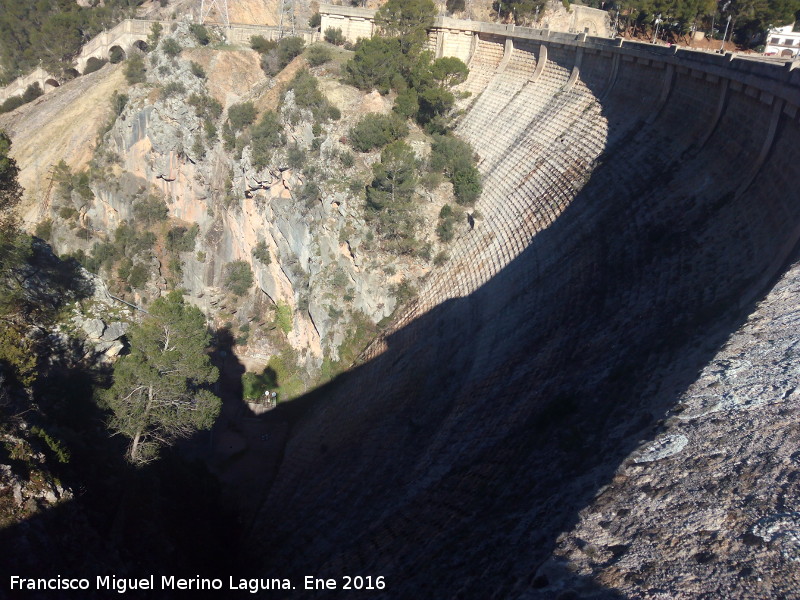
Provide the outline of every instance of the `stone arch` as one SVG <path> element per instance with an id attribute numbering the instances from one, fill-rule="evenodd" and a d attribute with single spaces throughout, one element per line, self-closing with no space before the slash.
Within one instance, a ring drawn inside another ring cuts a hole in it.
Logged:
<path id="1" fill-rule="evenodd" d="M 87 59 L 83 68 L 83 74 L 88 74 L 96 71 L 103 67 L 108 61 L 105 59 L 92 56 Z"/>
<path id="2" fill-rule="evenodd" d="M 44 81 L 43 90 L 45 93 L 60 86 L 59 82 L 54 78 L 49 78 Z"/>
<path id="3" fill-rule="evenodd" d="M 127 57 L 127 53 L 123 47 L 119 45 L 114 45 L 109 48 L 108 58 L 109 62 L 114 63 L 118 63 L 123 61 Z"/>
<path id="4" fill-rule="evenodd" d="M 75 68 L 66 68 L 64 71 L 64 75 L 66 80 L 70 80 L 80 76 L 82 74 Z"/>
<path id="5" fill-rule="evenodd" d="M 794 55 L 793 54 L 792 50 L 788 49 L 784 49 L 781 53 L 781 56 L 784 57 L 791 57 Z"/>
<path id="6" fill-rule="evenodd" d="M 149 46 L 144 39 L 137 39 L 132 42 L 132 49 L 134 48 L 144 53 L 145 53 L 149 50 Z"/>

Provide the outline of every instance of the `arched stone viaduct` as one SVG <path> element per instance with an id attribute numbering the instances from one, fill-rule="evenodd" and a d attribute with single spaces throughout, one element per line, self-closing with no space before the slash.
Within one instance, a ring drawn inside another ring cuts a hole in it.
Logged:
<path id="1" fill-rule="evenodd" d="M 109 60 L 114 48 L 119 48 L 126 56 L 134 49 L 144 50 L 147 48 L 147 39 L 155 23 L 160 23 L 164 29 L 162 36 L 167 35 L 174 22 L 170 21 L 144 20 L 126 19 L 113 28 L 98 35 L 84 45 L 75 61 L 75 75 L 84 73 L 90 59 Z M 39 67 L 28 75 L 19 78 L 4 88 L 0 88 L 0 103 L 11 97 L 23 94 L 28 86 L 37 82 L 45 93 L 59 86 L 64 81 Z M 223 26 L 226 40 L 229 44 L 240 45 L 248 45 L 251 36 L 259 35 L 271 40 L 284 36 L 288 33 L 278 27 L 241 24 L 232 24 L 228 27 Z M 303 37 L 308 42 L 314 41 L 317 37 L 314 31 L 300 30 L 293 34 Z"/>
<path id="2" fill-rule="evenodd" d="M 82 49 L 76 60 L 76 67 L 79 72 L 83 73 L 90 58 L 109 59 L 113 47 L 119 47 L 126 55 L 135 48 L 146 49 L 148 36 L 151 31 L 153 24 L 160 22 L 165 31 L 169 31 L 170 21 L 126 20 L 110 30 L 100 34 L 88 42 Z"/>

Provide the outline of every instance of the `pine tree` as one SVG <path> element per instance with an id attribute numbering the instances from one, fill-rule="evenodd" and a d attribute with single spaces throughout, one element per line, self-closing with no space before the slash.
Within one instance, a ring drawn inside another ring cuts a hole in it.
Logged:
<path id="1" fill-rule="evenodd" d="M 128 456 L 133 463 L 144 463 L 156 457 L 159 448 L 179 438 L 185 438 L 198 430 L 210 428 L 220 411 L 221 400 L 205 388 L 217 379 L 218 371 L 211 364 L 206 351 L 210 339 L 203 314 L 195 307 L 186 304 L 177 291 L 153 302 L 148 315 L 138 324 L 133 325 L 128 334 L 131 350 L 129 354 L 121 358 L 114 368 L 114 383 L 105 396 L 112 413 L 111 427 L 131 439 Z"/>
<path id="2" fill-rule="evenodd" d="M 23 291 L 16 271 L 28 260 L 31 250 L 30 237 L 24 234 L 19 227 L 19 221 L 16 209 L 22 198 L 22 189 L 18 182 L 19 169 L 14 159 L 10 156 L 11 140 L 4 132 L 0 130 L 0 314 L 6 315 L 19 309 Z"/>
<path id="3" fill-rule="evenodd" d="M 0 130 L 0 235 L 5 243 L 14 233 L 16 228 L 17 219 L 15 211 L 16 205 L 21 201 L 22 191 L 17 179 L 19 170 L 15 161 L 9 154 L 11 145 L 11 140 L 4 132 Z"/>
<path id="4" fill-rule="evenodd" d="M 427 30 L 433 26 L 436 13 L 436 8 L 432 0 L 390 0 L 377 11 L 375 18 L 375 23 L 385 36 L 400 38 L 402 54 L 411 55 L 418 53 L 424 46 L 427 41 Z"/>

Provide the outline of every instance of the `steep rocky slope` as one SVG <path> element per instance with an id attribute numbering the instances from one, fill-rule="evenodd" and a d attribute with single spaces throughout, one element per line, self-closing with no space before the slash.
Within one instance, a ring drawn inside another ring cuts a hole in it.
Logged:
<path id="1" fill-rule="evenodd" d="M 13 139 L 13 155 L 22 168 L 19 179 L 25 191 L 22 211 L 25 222 L 31 226 L 45 217 L 47 212 L 46 199 L 53 165 L 64 159 L 73 170 L 80 170 L 86 167 L 91 159 L 96 145 L 99 124 L 107 120 L 111 113 L 109 99 L 114 90 L 124 87 L 124 80 L 120 66 L 110 66 L 101 71 L 79 78 L 45 96 L 8 114 L 0 115 L 0 125 Z"/>
<path id="2" fill-rule="evenodd" d="M 170 286 L 180 285 L 211 318 L 216 327 L 228 326 L 241 341 L 237 352 L 249 368 L 259 370 L 280 353 L 289 365 L 294 395 L 340 360 L 340 347 L 364 332 L 354 322 L 373 326 L 388 317 L 396 307 L 395 291 L 405 280 L 414 281 L 428 272 L 437 242 L 433 230 L 440 205 L 453 197 L 447 184 L 435 192 L 424 192 L 421 210 L 431 215 L 419 236 L 427 243 L 427 254 L 398 257 L 381 251 L 363 217 L 363 187 L 371 178 L 370 165 L 379 159 L 377 152 L 356 156 L 345 167 L 340 157 L 353 151 L 343 142 L 352 124 L 366 112 L 388 112 L 391 104 L 377 94 L 365 94 L 338 82 L 338 65 L 345 57 L 313 69 L 325 94 L 342 118 L 319 124 L 311 110 L 297 106 L 286 86 L 309 65 L 300 56 L 272 79 L 259 68 L 259 54 L 249 49 L 201 48 L 183 23 L 173 35 L 186 48 L 175 61 L 160 50 L 147 55 L 147 83 L 128 86 L 120 66 L 110 65 L 92 75 L 77 79 L 0 120 L 14 138 L 13 152 L 22 170 L 28 228 L 46 221 L 49 238 L 58 253 L 91 255 L 99 245 L 113 242 L 122 223 L 138 223 L 134 206 L 148 198 L 162 198 L 167 202 L 169 223 L 149 226 L 156 240 L 149 254 L 133 258 L 133 265 L 148 269 L 147 285 L 128 286 L 115 267 L 103 271 L 114 292 L 129 301 L 144 304 Z M 248 135 L 239 134 L 240 147 L 226 147 L 221 138 L 226 123 L 224 108 L 251 101 L 259 114 L 277 110 L 285 140 L 265 166 L 254 167 Z M 243 260 L 253 272 L 256 286 L 238 297 L 225 288 L 229 264 Z M 168 250 L 167 234 L 178 227 L 195 227 L 191 244 L 176 254 Z M 62 191 L 64 174 L 54 167 L 63 158 L 73 179 L 85 171 L 84 193 Z M 191 100 L 221 105 L 223 114 L 208 118 Z M 428 147 L 423 135 L 417 131 L 414 144 L 421 158 Z M 302 164 L 289 165 L 289 149 L 301 152 Z M 279 310 L 289 310 L 288 323 L 276 328 Z M 112 93 L 118 93 L 117 114 L 112 114 Z M 208 134 L 209 123 L 218 133 Z M 192 68 L 205 72 L 199 78 Z"/>
<path id="3" fill-rule="evenodd" d="M 642 445 L 619 467 L 609 485 L 598 490 L 597 498 L 578 515 L 578 523 L 559 540 L 554 561 L 541 570 L 558 586 L 569 586 L 571 577 L 566 569 L 633 596 L 645 589 L 648 597 L 726 597 L 779 598 L 800 586 L 796 565 L 800 557 L 800 525 L 798 477 L 798 423 L 800 370 L 796 361 L 800 283 L 800 263 L 792 266 L 737 331 L 733 333 L 672 407 L 654 439 Z"/>

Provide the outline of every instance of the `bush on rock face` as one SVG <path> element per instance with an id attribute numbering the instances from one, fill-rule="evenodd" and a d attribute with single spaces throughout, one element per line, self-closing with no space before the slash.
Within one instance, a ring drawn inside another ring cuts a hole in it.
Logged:
<path id="1" fill-rule="evenodd" d="M 256 109 L 252 102 L 244 102 L 246 103 L 237 104 L 230 106 L 228 110 L 228 118 L 234 131 L 240 130 L 254 122 L 256 118 Z"/>
<path id="2" fill-rule="evenodd" d="M 225 270 L 225 274 L 224 287 L 235 295 L 240 296 L 246 294 L 252 286 L 254 281 L 252 271 L 250 265 L 245 261 L 239 260 L 227 264 Z"/>
<path id="3" fill-rule="evenodd" d="M 383 115 L 371 113 L 364 116 L 349 132 L 349 139 L 352 147 L 361 152 L 367 152 L 374 149 L 383 147 L 393 141 L 403 138 L 408 135 L 409 130 L 402 118 L 395 114 Z"/>
<path id="4" fill-rule="evenodd" d="M 273 111 L 266 111 L 257 125 L 252 129 L 251 136 L 251 153 L 253 166 L 259 169 L 263 169 L 268 164 L 272 154 L 272 149 L 280 146 L 284 144 L 283 126 L 277 113 Z"/>
<path id="5" fill-rule="evenodd" d="M 168 56 L 173 58 L 177 56 L 182 51 L 182 47 L 175 39 L 170 37 L 165 39 L 162 43 L 162 49 L 164 53 Z"/>

